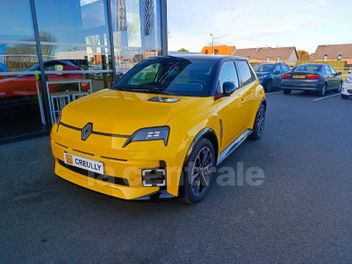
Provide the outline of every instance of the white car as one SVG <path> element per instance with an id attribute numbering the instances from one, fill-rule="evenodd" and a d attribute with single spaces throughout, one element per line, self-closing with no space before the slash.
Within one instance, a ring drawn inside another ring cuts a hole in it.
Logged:
<path id="1" fill-rule="evenodd" d="M 351 71 L 349 75 L 346 79 L 343 84 L 342 90 L 341 93 L 342 98 L 345 99 L 350 98 L 348 97 L 352 96 L 352 73 Z"/>

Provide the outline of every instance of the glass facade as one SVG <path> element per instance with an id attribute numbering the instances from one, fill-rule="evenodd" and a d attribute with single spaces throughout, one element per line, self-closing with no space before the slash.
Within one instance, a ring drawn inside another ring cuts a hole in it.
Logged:
<path id="1" fill-rule="evenodd" d="M 165 37 L 166 31 L 166 0 L 3 0 L 0 15 L 1 19 L 0 28 L 0 141 L 13 137 L 48 131 L 64 105 L 82 96 L 111 86 L 114 76 L 125 72 L 142 59 L 167 53 Z"/>

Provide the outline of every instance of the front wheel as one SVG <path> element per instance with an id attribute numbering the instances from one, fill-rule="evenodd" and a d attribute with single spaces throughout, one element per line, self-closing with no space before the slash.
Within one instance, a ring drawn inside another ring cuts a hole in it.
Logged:
<path id="1" fill-rule="evenodd" d="M 291 94 L 291 90 L 287 89 L 283 89 L 284 94 L 288 95 Z"/>
<path id="2" fill-rule="evenodd" d="M 206 138 L 202 138 L 194 147 L 183 169 L 183 179 L 181 183 L 181 193 L 180 200 L 184 202 L 189 204 L 193 204 L 201 201 L 208 193 L 215 174 L 216 158 L 213 144 Z"/>
<path id="3" fill-rule="evenodd" d="M 264 104 L 261 104 L 261 105 L 257 113 L 255 121 L 253 128 L 252 134 L 250 136 L 251 139 L 254 140 L 259 140 L 263 135 L 265 125 L 266 115 L 266 108 Z"/>

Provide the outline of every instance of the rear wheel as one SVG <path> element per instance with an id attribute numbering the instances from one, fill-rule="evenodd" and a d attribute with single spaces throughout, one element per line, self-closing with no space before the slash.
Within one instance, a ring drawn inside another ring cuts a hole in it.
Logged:
<path id="1" fill-rule="evenodd" d="M 199 202 L 206 196 L 209 191 L 212 182 L 215 174 L 216 158 L 213 144 L 206 138 L 202 138 L 194 147 L 192 152 L 183 170 L 183 180 L 181 183 L 181 193 L 180 200 L 186 203 L 191 204 Z"/>
<path id="2" fill-rule="evenodd" d="M 287 89 L 283 89 L 284 94 L 288 95 L 291 94 L 291 90 Z"/>
<path id="3" fill-rule="evenodd" d="M 253 128 L 252 134 L 250 135 L 250 139 L 255 140 L 259 140 L 263 135 L 264 130 L 265 126 L 266 114 L 266 108 L 264 104 L 261 104 L 261 105 L 257 113 L 255 121 Z"/>
<path id="4" fill-rule="evenodd" d="M 325 84 L 321 89 L 319 92 L 320 97 L 321 96 L 325 96 L 326 94 L 327 88 L 327 84 Z"/>

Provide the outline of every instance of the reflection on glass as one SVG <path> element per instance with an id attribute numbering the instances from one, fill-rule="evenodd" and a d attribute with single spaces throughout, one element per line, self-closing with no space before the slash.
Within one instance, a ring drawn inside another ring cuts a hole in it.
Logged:
<path id="1" fill-rule="evenodd" d="M 113 36 L 114 40 L 117 69 L 118 72 L 124 73 L 141 60 L 151 56 L 156 56 L 161 54 L 161 37 L 160 16 L 158 15 L 160 11 L 160 2 L 156 0 L 112 0 Z"/>
<path id="2" fill-rule="evenodd" d="M 45 131 L 45 127 L 44 110 L 42 106 L 41 99 L 38 95 L 41 91 L 41 85 L 40 81 L 36 80 L 34 73 L 31 69 L 38 64 L 38 60 L 31 13 L 30 1 L 24 0 L 1 0 L 0 17 L 1 17 L 0 30 L 0 124 L 0 140 L 5 138 L 23 135 L 41 131 Z"/>

